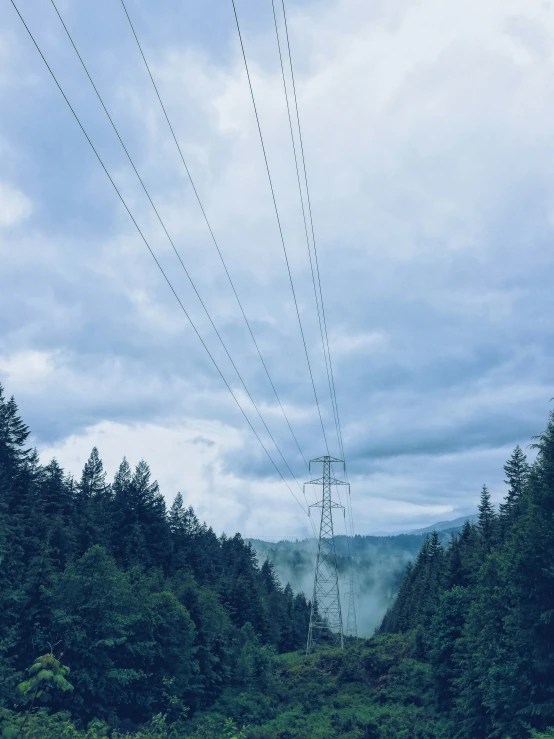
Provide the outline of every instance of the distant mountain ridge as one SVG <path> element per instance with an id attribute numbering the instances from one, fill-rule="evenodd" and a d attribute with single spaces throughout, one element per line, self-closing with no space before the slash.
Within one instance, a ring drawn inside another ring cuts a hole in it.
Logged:
<path id="1" fill-rule="evenodd" d="M 478 519 L 478 515 L 476 512 L 475 514 L 462 516 L 450 521 L 440 521 L 426 527 L 403 532 L 401 533 L 412 534 L 422 534 L 429 533 L 435 530 L 439 532 L 442 531 L 451 531 L 457 529 L 461 529 L 466 521 L 474 524 Z"/>
<path id="2" fill-rule="evenodd" d="M 462 528 L 465 522 L 476 523 L 478 519 L 478 513 L 461 516 L 453 520 L 439 521 L 425 527 L 408 530 L 402 530 L 395 532 L 391 532 L 381 531 L 357 536 L 363 539 L 371 539 L 395 537 L 418 535 L 423 535 L 431 532 L 435 530 L 439 532 L 453 532 Z M 277 548 L 285 548 L 291 544 L 298 544 L 312 540 L 310 539 L 293 539 L 282 538 L 269 541 L 252 537 L 245 537 L 245 539 L 251 543 L 255 547 L 257 543 L 265 546 Z M 336 535 L 336 541 L 344 539 L 344 535 Z"/>
<path id="3" fill-rule="evenodd" d="M 402 530 L 394 532 L 380 531 L 371 533 L 371 536 L 378 537 L 385 537 L 407 535 L 422 535 L 431 532 L 435 530 L 439 532 L 444 531 L 453 532 L 461 529 L 466 520 L 473 524 L 477 521 L 478 517 L 477 513 L 473 514 L 469 514 L 450 520 L 436 522 L 428 526 L 420 528 Z"/>

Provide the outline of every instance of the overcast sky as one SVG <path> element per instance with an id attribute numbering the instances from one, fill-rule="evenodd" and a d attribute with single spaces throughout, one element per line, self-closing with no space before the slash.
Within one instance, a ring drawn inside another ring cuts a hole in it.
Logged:
<path id="1" fill-rule="evenodd" d="M 325 304 L 357 533 L 410 528 L 474 511 L 483 482 L 499 501 L 504 492 L 502 465 L 516 444 L 526 445 L 544 427 L 554 392 L 554 2 L 533 0 L 326 0 L 289 3 L 287 7 Z M 216 530 L 270 539 L 308 535 L 308 521 L 273 468 L 186 319 L 88 145 L 9 1 L 0 5 L 0 375 L 7 395 L 14 394 L 44 461 L 53 456 L 76 477 L 95 444 L 111 477 L 124 454 L 134 465 L 144 456 L 170 503 L 178 490 Z M 230 0 L 149 2 L 128 0 L 128 7 L 197 189 L 290 422 L 307 459 L 325 454 Z M 185 264 L 281 450 L 300 483 L 309 476 L 273 394 L 205 224 L 119 0 L 60 0 L 58 7 Z M 282 474 L 289 474 L 252 407 L 139 184 L 49 1 L 19 0 L 23 16 L 184 304 Z M 300 208 L 270 0 L 236 0 L 307 344 L 332 454 L 338 455 Z"/>

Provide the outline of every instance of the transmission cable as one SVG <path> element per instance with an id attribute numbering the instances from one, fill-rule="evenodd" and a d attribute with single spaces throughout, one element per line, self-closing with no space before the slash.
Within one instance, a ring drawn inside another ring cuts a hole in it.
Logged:
<path id="1" fill-rule="evenodd" d="M 285 6 L 284 0 L 281 0 L 283 12 L 288 54 L 291 71 L 291 75 L 296 115 L 299 134 L 300 148 L 304 174 L 308 207 L 316 267 L 320 295 L 324 329 L 329 360 L 332 387 L 334 400 L 337 413 L 337 421 L 340 435 L 339 444 L 341 450 L 341 454 L 344 460 L 344 450 L 342 440 L 342 434 L 336 399 L 336 392 L 329 345 L 326 319 L 323 298 L 315 233 L 308 180 L 303 141 L 299 112 L 291 50 Z"/>
<path id="2" fill-rule="evenodd" d="M 124 11 L 155 91 L 187 175 L 216 249 L 251 337 L 257 352 L 281 410 L 293 438 L 307 468 L 308 463 L 304 455 L 284 409 L 252 329 L 241 302 L 224 258 L 193 179 L 165 107 L 133 24 L 124 1 L 120 0 Z"/>
<path id="3" fill-rule="evenodd" d="M 334 377 L 324 304 L 312 209 L 301 125 L 289 34 L 285 4 L 285 0 L 281 0 L 286 40 L 290 69 L 299 139 L 312 239 L 323 321 L 322 343 L 324 332 L 327 352 L 324 351 L 327 366 L 327 355 L 329 364 L 327 371 L 331 394 L 338 440 L 341 455 L 345 463 L 345 476 L 348 483 L 348 475 L 346 469 L 346 459 Z M 298 173 L 298 168 L 295 143 L 290 120 L 290 112 L 276 16 L 275 7 L 275 0 L 272 0 L 272 6 L 284 87 L 296 168 Z M 348 484 L 347 495 L 347 506 L 351 538 L 355 540 L 355 533 L 350 486 Z M 306 225 L 305 212 L 301 186 L 299 181 L 299 186 L 305 229 Z M 353 567 L 352 551 L 348 542 L 351 567 Z M 310 265 L 312 269 L 312 280 L 314 275 L 311 257 L 310 254 Z M 321 320 L 318 306 L 318 316 L 320 320 L 320 333 L 321 331 Z M 357 574 L 359 584 L 359 574 L 356 567 Z M 316 295 L 316 304 L 318 303 Z"/>
<path id="4" fill-rule="evenodd" d="M 325 332 L 319 305 L 321 299 L 322 311 L 324 310 L 321 284 L 318 270 L 318 279 L 320 296 L 318 300 L 318 294 L 308 232 L 307 221 L 299 169 L 297 152 L 293 128 L 284 66 L 275 5 L 275 0 L 271 0 L 276 38 L 277 42 L 283 86 L 284 91 L 292 146 L 303 219 L 306 241 L 309 257 L 314 294 L 317 310 L 322 347 L 325 363 L 331 401 L 335 422 L 336 433 L 340 451 L 344 460 L 344 450 L 336 400 L 336 393 L 330 371 L 330 351 L 326 328 Z M 347 518 L 345 515 L 345 528 L 349 558 L 352 558 L 350 542 L 350 538 L 353 534 L 353 522 L 351 506 L 351 500 L 348 487 L 348 492 L 346 502 Z M 287 43 L 291 72 L 293 76 L 293 71 L 289 40 L 287 32 Z M 301 135 L 297 101 L 295 93 L 295 103 L 299 133 Z M 307 189 L 307 178 L 305 162 L 303 158 L 305 180 Z M 338 502 L 342 504 L 340 493 L 337 485 Z M 315 252 L 315 238 L 313 234 L 314 246 Z M 312 221 L 312 235 L 313 233 L 313 219 Z M 350 524 L 350 535 L 348 530 Z M 327 357 L 329 353 L 329 362 Z"/>
<path id="5" fill-rule="evenodd" d="M 277 42 L 283 86 L 285 97 L 295 168 L 301 206 L 305 237 L 309 257 L 309 261 L 319 326 L 324 359 L 328 382 L 330 396 L 339 448 L 342 454 L 341 441 L 335 406 L 332 388 L 328 361 L 324 338 L 322 318 L 320 309 L 313 262 L 307 224 L 306 211 L 302 189 L 296 145 L 294 134 L 285 73 L 275 5 L 275 0 L 271 0 L 276 38 Z"/>
<path id="6" fill-rule="evenodd" d="M 328 456 L 329 454 L 329 449 L 319 402 L 310 361 L 295 290 L 280 218 L 266 151 L 252 85 L 236 7 L 235 0 L 231 0 L 233 8 L 245 68 L 252 101 L 266 169 L 279 231 L 281 243 L 283 248 L 288 274 L 292 292 L 301 335 L 318 412 L 323 435 Z"/>
<path id="7" fill-rule="evenodd" d="M 53 6 L 92 86 L 129 161 L 173 249 L 198 299 L 233 367 L 246 393 L 283 461 L 301 491 L 301 486 L 284 456 L 259 410 L 242 377 L 206 306 L 171 237 L 146 187 L 123 141 L 83 60 L 63 19 L 54 1 L 50 0 Z"/>
<path id="8" fill-rule="evenodd" d="M 282 474 L 247 415 L 195 325 L 163 268 L 154 253 L 149 243 L 138 224 L 89 136 L 47 61 L 37 42 L 22 16 L 14 0 L 10 0 L 13 6 L 31 39 L 63 97 L 97 159 L 105 173 L 143 241 L 179 305 L 204 348 L 218 373 L 232 396 L 235 402 L 260 444 L 271 463 L 302 510 L 307 513 L 303 506 Z"/>
<path id="9" fill-rule="evenodd" d="M 328 334 L 321 281 L 312 209 L 304 147 L 295 80 L 285 4 L 285 0 L 281 0 L 289 61 L 291 72 L 291 76 L 298 129 L 305 184 L 312 238 L 320 296 L 325 338 L 329 363 L 332 391 L 336 413 L 336 420 L 338 428 L 339 444 L 342 458 L 346 461 L 336 390 Z M 351 497 L 349 492 L 348 500 L 351 531 L 353 538 L 355 535 L 351 501 Z M 345 475 L 348 482 L 348 475 L 345 468 Z"/>

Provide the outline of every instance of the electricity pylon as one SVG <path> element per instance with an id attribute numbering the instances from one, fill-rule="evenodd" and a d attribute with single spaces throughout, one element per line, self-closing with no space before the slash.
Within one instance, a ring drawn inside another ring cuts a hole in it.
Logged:
<path id="1" fill-rule="evenodd" d="M 331 485 L 347 485 L 349 484 L 331 477 L 331 464 L 339 462 L 344 465 L 344 461 L 328 456 L 324 456 L 310 461 L 310 470 L 312 463 L 323 463 L 323 476 L 304 484 L 322 485 L 322 499 L 309 507 L 322 508 L 317 553 L 313 594 L 311 606 L 310 620 L 306 652 L 311 652 L 322 633 L 327 633 L 335 644 L 344 647 L 343 627 L 337 567 L 337 561 L 333 529 L 332 508 L 341 508 L 345 506 L 332 502 Z"/>
<path id="2" fill-rule="evenodd" d="M 355 597 L 356 595 L 354 587 L 354 566 L 352 558 L 350 560 L 350 567 L 349 590 L 347 591 L 348 599 L 347 620 L 346 631 L 345 633 L 347 637 L 352 637 L 357 638 L 357 625 L 355 605 Z"/>

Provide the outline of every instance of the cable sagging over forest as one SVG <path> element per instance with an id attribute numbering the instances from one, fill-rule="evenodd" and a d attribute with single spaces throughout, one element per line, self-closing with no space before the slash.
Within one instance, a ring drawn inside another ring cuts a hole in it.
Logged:
<path id="1" fill-rule="evenodd" d="M 310 361 L 303 327 L 300 315 L 299 308 L 287 251 L 286 247 L 273 184 L 259 117 L 249 70 L 236 7 L 235 0 L 231 0 L 233 8 L 242 54 L 257 125 L 261 145 L 273 203 L 286 264 L 300 330 L 312 386 L 318 412 L 325 445 L 327 450 L 327 454 L 329 454 L 329 448 L 322 415 Z"/>
<path id="2" fill-rule="evenodd" d="M 49 72 L 102 168 L 108 178 L 118 197 L 132 221 L 141 238 L 182 310 L 232 397 L 257 439 L 271 463 L 295 499 L 298 504 L 307 516 L 307 512 L 296 496 L 276 464 L 250 420 L 203 339 L 191 317 L 185 308 L 174 287 L 160 263 L 118 188 L 98 152 L 66 95 L 57 78 L 47 61 L 43 53 L 21 14 L 14 0 L 10 0 L 20 19 Z"/>

